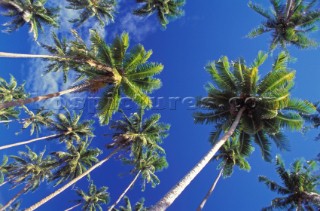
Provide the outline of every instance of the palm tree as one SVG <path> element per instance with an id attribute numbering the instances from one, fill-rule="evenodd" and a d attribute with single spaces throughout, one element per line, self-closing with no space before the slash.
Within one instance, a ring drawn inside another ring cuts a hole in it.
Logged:
<path id="1" fill-rule="evenodd" d="M 317 113 L 307 115 L 303 114 L 302 115 L 303 117 L 306 121 L 307 122 L 311 124 L 311 126 L 306 127 L 306 129 L 315 128 L 317 129 L 320 125 L 320 108 L 319 104 L 320 102 L 316 102 L 315 104 L 314 102 L 314 106 L 315 106 L 317 111 L 315 112 Z M 314 139 L 319 140 L 320 140 L 320 134 L 318 134 L 318 136 Z"/>
<path id="2" fill-rule="evenodd" d="M 19 111 L 18 111 L 11 107 L 11 108 L 0 109 L 0 123 L 4 123 L 6 124 L 12 121 L 13 121 L 19 117 Z"/>
<path id="3" fill-rule="evenodd" d="M 141 200 L 137 202 L 133 208 L 132 208 L 129 198 L 127 196 L 123 196 L 125 197 L 123 198 L 125 202 L 125 208 L 124 206 L 120 206 L 119 209 L 114 208 L 113 211 L 147 211 L 147 209 L 148 208 L 144 207 L 144 200 L 145 202 L 144 198 L 140 199 Z"/>
<path id="4" fill-rule="evenodd" d="M 10 75 L 10 79 L 9 83 L 5 80 L 2 78 L 0 78 L 0 100 L 4 102 L 8 102 L 14 100 L 20 99 L 24 99 L 28 96 L 25 92 L 24 87 L 24 83 L 19 86 L 17 80 L 13 77 L 15 76 Z"/>
<path id="5" fill-rule="evenodd" d="M 158 122 L 161 116 L 157 115 L 151 116 L 150 118 L 143 121 L 142 118 L 142 111 L 141 109 L 139 120 L 136 113 L 129 117 L 124 116 L 124 121 L 116 121 L 112 127 L 113 128 L 118 131 L 115 134 L 113 138 L 113 143 L 108 145 L 109 148 L 114 148 L 114 150 L 106 157 L 101 160 L 86 171 L 77 177 L 72 180 L 62 187 L 54 192 L 33 205 L 26 210 L 27 211 L 35 210 L 53 198 L 58 195 L 81 179 L 89 174 L 94 170 L 105 163 L 113 156 L 117 153 L 122 150 L 126 150 L 130 149 L 132 143 L 138 142 L 143 145 L 148 149 L 161 152 L 161 148 L 155 143 L 161 143 L 162 139 L 166 137 L 168 132 L 169 126 L 165 124 Z M 140 124 L 141 129 L 145 128 L 144 129 L 144 133 L 134 135 L 136 126 L 129 126 L 132 124 Z M 136 146 L 132 148 L 133 155 L 138 155 L 142 156 L 142 153 L 134 153 L 135 149 L 142 149 L 142 147 Z M 139 141 L 144 140 L 146 141 Z M 119 133 L 122 132 L 122 134 Z"/>
<path id="6" fill-rule="evenodd" d="M 28 147 L 26 145 L 27 152 L 20 151 L 19 154 L 21 156 L 9 156 L 15 161 L 7 166 L 7 178 L 9 182 L 13 184 L 13 188 L 21 184 L 25 184 L 23 189 L 19 192 L 8 202 L 0 209 L 1 211 L 5 210 L 15 201 L 23 194 L 29 191 L 34 191 L 39 187 L 40 183 L 44 181 L 51 176 L 51 170 L 53 166 L 53 163 L 50 156 L 44 157 L 45 150 L 38 154 L 34 152 Z"/>
<path id="7" fill-rule="evenodd" d="M 128 186 L 119 197 L 112 205 L 112 206 L 107 210 L 112 211 L 127 193 L 133 186 L 141 174 L 143 181 L 142 190 L 144 190 L 146 185 L 146 183 L 151 183 L 152 187 L 154 187 L 160 183 L 160 182 L 159 178 L 155 175 L 155 172 L 160 171 L 167 167 L 169 165 L 168 164 L 165 157 L 163 156 L 159 156 L 159 154 L 153 151 L 147 150 L 147 152 L 142 153 L 140 157 L 136 158 L 136 157 L 130 160 L 125 160 L 126 164 L 130 164 L 135 166 L 131 173 L 135 173 L 135 177 L 134 178 Z"/>
<path id="8" fill-rule="evenodd" d="M 315 112 L 314 106 L 308 102 L 290 98 L 290 91 L 293 85 L 294 71 L 289 71 L 286 65 L 289 57 L 284 53 L 280 53 L 273 65 L 272 71 L 268 73 L 265 77 L 259 80 L 258 69 L 267 58 L 266 54 L 260 52 L 252 65 L 247 66 L 243 60 L 236 61 L 230 64 L 227 57 L 223 57 L 217 61 L 209 64 L 206 68 L 210 74 L 214 83 L 207 84 L 208 97 L 201 99 L 198 104 L 201 108 L 206 110 L 206 112 L 197 112 L 194 116 L 197 123 L 216 123 L 217 129 L 214 134 L 225 133 L 219 141 L 216 141 L 214 145 L 209 151 L 192 170 L 157 203 L 151 210 L 166 210 L 173 202 L 210 161 L 215 154 L 225 143 L 236 130 L 240 128 L 244 135 L 249 134 L 254 137 L 254 141 L 261 147 L 264 158 L 268 160 L 269 143 L 268 136 L 278 144 L 280 130 L 286 127 L 294 130 L 302 128 L 303 120 L 298 112 L 307 113 Z"/>
<path id="9" fill-rule="evenodd" d="M 96 31 L 91 31 L 91 49 L 88 49 L 83 41 L 82 41 L 76 33 L 77 40 L 73 41 L 68 52 L 69 57 L 60 57 L 59 55 L 49 56 L 43 56 L 43 58 L 50 58 L 69 64 L 79 72 L 85 79 L 78 85 L 66 90 L 59 92 L 27 99 L 14 101 L 0 104 L 0 109 L 30 103 L 55 97 L 74 92 L 87 91 L 95 92 L 104 89 L 98 108 L 100 121 L 103 124 L 107 124 L 113 114 L 117 111 L 123 94 L 131 99 L 140 106 L 147 107 L 151 107 L 152 103 L 147 94 L 160 87 L 162 82 L 158 79 L 154 78 L 154 75 L 158 74 L 163 70 L 163 65 L 148 61 L 153 51 L 146 51 L 142 45 L 137 45 L 128 52 L 129 42 L 129 36 L 125 33 L 115 38 L 113 44 L 107 44 L 99 35 Z M 2 53 L 3 56 L 9 55 Z M 63 66 L 57 66 L 58 69 Z M 28 56 L 33 57 L 33 55 Z"/>
<path id="10" fill-rule="evenodd" d="M 111 128 L 115 131 L 113 138 L 114 141 L 108 145 L 108 148 L 127 147 L 131 147 L 130 151 L 134 157 L 139 158 L 141 155 L 143 147 L 146 147 L 153 150 L 157 150 L 161 152 L 165 151 L 159 146 L 162 142 L 168 135 L 168 130 L 170 129 L 170 125 L 159 122 L 160 118 L 161 118 L 160 114 L 153 114 L 148 118 L 144 119 L 144 109 L 139 109 L 139 112 L 135 112 L 128 118 L 125 113 L 120 110 L 123 115 L 123 119 L 115 122 L 111 124 Z"/>
<path id="11" fill-rule="evenodd" d="M 20 207 L 21 201 L 15 201 L 17 202 L 13 203 L 13 205 L 8 207 L 8 209 L 6 210 L 11 211 L 20 211 Z M 2 207 L 1 203 L 0 205 L 0 209 Z"/>
<path id="12" fill-rule="evenodd" d="M 197 209 L 198 211 L 202 210 L 214 190 L 216 185 L 222 175 L 225 178 L 231 176 L 233 172 L 234 166 L 239 166 L 240 169 L 248 171 L 251 169 L 250 165 L 246 159 L 253 151 L 253 147 L 251 146 L 249 142 L 241 142 L 238 140 L 238 136 L 234 136 L 231 141 L 230 139 L 220 148 L 219 153 L 219 154 L 213 157 L 213 160 L 221 160 L 220 164 L 218 166 L 219 170 L 220 169 L 219 173 L 211 187 Z"/>
<path id="13" fill-rule="evenodd" d="M 259 176 L 259 182 L 263 182 L 270 190 L 282 195 L 284 197 L 279 197 L 272 200 L 271 206 L 264 208 L 263 210 L 286 209 L 293 210 L 295 207 L 298 210 L 319 210 L 320 206 L 320 196 L 316 189 L 320 182 L 319 183 L 320 176 L 315 173 L 315 169 L 316 165 L 315 161 L 309 161 L 304 164 L 302 160 L 296 160 L 291 166 L 291 170 L 286 170 L 283 162 L 279 156 L 276 157 L 276 170 L 280 177 L 282 181 L 282 186 L 276 182 L 271 180 L 264 176 Z"/>
<path id="14" fill-rule="evenodd" d="M 63 182 L 69 180 L 76 178 L 80 175 L 87 171 L 88 167 L 89 168 L 99 161 L 96 157 L 102 153 L 100 149 L 96 148 L 92 149 L 93 148 L 88 148 L 91 142 L 89 141 L 81 141 L 78 145 L 74 146 L 75 145 L 68 145 L 67 152 L 61 151 L 51 153 L 54 157 L 54 163 L 57 168 L 50 179 L 51 182 L 57 180 L 56 185 L 58 185 Z"/>
<path id="15" fill-rule="evenodd" d="M 184 6 L 185 2 L 185 0 L 136 0 L 136 2 L 143 5 L 139 8 L 137 9 L 132 13 L 138 16 L 145 16 L 150 15 L 156 11 L 157 13 L 158 18 L 162 26 L 164 27 L 168 24 L 170 20 L 177 18 L 183 15 L 184 11 L 180 8 Z"/>
<path id="16" fill-rule="evenodd" d="M 56 115 L 56 121 L 49 121 L 49 129 L 54 131 L 55 134 L 20 142 L 2 146 L 0 146 L 0 150 L 19 146 L 24 145 L 43 140 L 51 140 L 59 137 L 60 142 L 65 142 L 69 148 L 73 143 L 73 141 L 79 142 L 83 139 L 88 139 L 94 136 L 92 132 L 93 128 L 93 120 L 85 120 L 82 122 L 79 121 L 83 113 L 77 114 L 74 111 L 72 115 L 65 107 L 65 114 L 61 113 Z"/>
<path id="17" fill-rule="evenodd" d="M 103 207 L 102 209 L 101 204 L 108 204 L 109 202 L 109 194 L 107 191 L 108 188 L 104 186 L 99 189 L 94 185 L 92 181 L 91 180 L 89 187 L 89 191 L 87 195 L 83 190 L 79 189 L 76 190 L 77 193 L 80 198 L 81 196 L 81 199 L 77 200 L 78 203 L 74 206 L 65 210 L 65 211 L 69 211 L 81 205 L 83 205 L 82 209 L 85 210 L 96 211 L 97 209 L 99 210 L 103 210 Z"/>
<path id="18" fill-rule="evenodd" d="M 114 15 L 116 8 L 116 3 L 118 3 L 114 0 L 67 0 L 70 4 L 67 8 L 75 10 L 83 10 L 80 14 L 79 18 L 78 18 L 71 20 L 71 22 L 76 24 L 76 26 L 80 26 L 82 24 L 90 18 L 93 17 L 98 20 L 101 26 L 105 26 L 104 25 L 114 21 Z"/>
<path id="19" fill-rule="evenodd" d="M 316 0 L 312 0 L 308 3 L 303 0 L 286 0 L 286 4 L 282 4 L 280 0 L 270 0 L 273 7 L 272 11 L 265 10 L 262 6 L 250 2 L 249 7 L 267 19 L 267 20 L 256 28 L 251 31 L 247 36 L 250 38 L 256 37 L 264 33 L 272 32 L 272 40 L 270 45 L 270 49 L 273 50 L 279 45 L 284 49 L 289 43 L 300 48 L 306 48 L 319 45 L 307 36 L 308 33 L 317 30 L 316 22 L 320 20 L 320 10 L 314 10 L 312 9 L 316 2 Z"/>
<path id="20" fill-rule="evenodd" d="M 28 24 L 30 26 L 30 30 L 33 34 L 34 39 L 37 40 L 38 36 L 38 32 L 39 30 L 43 31 L 43 27 L 42 24 L 50 25 L 58 28 L 58 24 L 56 20 L 57 15 L 55 14 L 59 8 L 45 7 L 47 0 L 0 0 L 0 7 L 6 11 L 1 14 L 12 18 L 12 21 L 8 22 L 3 25 L 7 27 L 6 32 L 11 32 L 15 31 L 24 25 L 24 24 Z"/>

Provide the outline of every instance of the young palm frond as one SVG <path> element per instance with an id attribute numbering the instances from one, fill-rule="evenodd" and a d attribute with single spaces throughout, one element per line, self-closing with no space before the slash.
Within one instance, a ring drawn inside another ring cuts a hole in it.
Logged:
<path id="1" fill-rule="evenodd" d="M 145 16 L 150 15 L 156 12 L 157 12 L 157 16 L 162 26 L 165 28 L 169 21 L 177 18 L 183 15 L 184 11 L 181 9 L 184 5 L 186 0 L 136 0 L 137 2 L 138 3 L 143 5 L 132 13 L 138 16 Z"/>
<path id="2" fill-rule="evenodd" d="M 257 4 L 250 2 L 249 7 L 264 17 L 267 20 L 254 29 L 247 35 L 249 38 L 253 38 L 268 32 L 272 32 L 272 40 L 270 45 L 270 49 L 273 50 L 279 45 L 283 48 L 290 44 L 302 48 L 314 47 L 318 45 L 318 43 L 307 36 L 307 34 L 313 31 L 317 30 L 316 22 L 320 20 L 320 10 L 312 10 L 317 0 L 313 0 L 308 3 L 304 0 L 286 0 L 286 3 L 283 3 L 279 0 L 270 0 L 274 10 L 269 11 L 265 9 L 261 6 Z"/>

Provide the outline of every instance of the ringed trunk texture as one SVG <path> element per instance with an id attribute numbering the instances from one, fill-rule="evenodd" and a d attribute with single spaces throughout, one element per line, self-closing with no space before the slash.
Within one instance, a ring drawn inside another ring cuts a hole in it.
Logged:
<path id="1" fill-rule="evenodd" d="M 212 193 L 216 186 L 219 180 L 222 175 L 224 169 L 222 168 L 219 173 L 211 187 L 202 201 L 197 209 L 197 211 L 201 211 L 205 205 L 207 201 L 212 194 Z"/>
<path id="2" fill-rule="evenodd" d="M 81 202 L 77 204 L 65 210 L 65 211 L 69 211 L 72 210 L 77 207 L 81 205 L 82 203 Z"/>
<path id="3" fill-rule="evenodd" d="M 8 202 L 1 208 L 0 207 L 0 211 L 4 211 L 8 208 L 9 208 L 10 205 L 14 202 L 23 194 L 29 189 L 29 186 L 28 185 L 26 186 L 19 192 Z"/>
<path id="4" fill-rule="evenodd" d="M 25 210 L 26 211 L 32 211 L 38 208 L 49 201 L 53 198 L 58 195 L 71 186 L 80 180 L 94 170 L 99 167 L 106 162 L 115 154 L 120 150 L 123 148 L 119 147 L 116 149 L 110 154 L 105 158 L 90 168 L 85 172 L 74 179 L 72 180 L 68 183 L 51 194 L 41 200 Z"/>
<path id="5" fill-rule="evenodd" d="M 27 141 L 19 142 L 12 144 L 1 146 L 0 145 L 0 150 L 1 150 L 5 149 L 19 146 L 28 144 L 39 141 L 44 140 L 56 138 L 62 136 L 66 134 L 64 133 L 62 134 L 56 134 L 42 137 L 33 139 Z"/>
<path id="6" fill-rule="evenodd" d="M 157 202 L 158 203 L 149 210 L 153 211 L 163 211 L 167 209 L 184 190 L 193 180 L 210 161 L 212 158 L 220 148 L 229 138 L 234 132 L 238 125 L 240 121 L 242 115 L 246 107 L 242 107 L 239 111 L 234 121 L 229 130 L 225 134 L 209 151 L 196 165 L 192 170 L 188 173 L 169 191 L 161 200 Z"/>
<path id="7" fill-rule="evenodd" d="M 115 201 L 109 209 L 108 207 L 108 211 L 112 211 L 116 206 L 119 203 L 129 190 L 130 190 L 137 180 L 141 172 L 141 169 L 136 175 L 132 181 L 129 185 L 123 192 L 116 201 L 116 203 Z"/>

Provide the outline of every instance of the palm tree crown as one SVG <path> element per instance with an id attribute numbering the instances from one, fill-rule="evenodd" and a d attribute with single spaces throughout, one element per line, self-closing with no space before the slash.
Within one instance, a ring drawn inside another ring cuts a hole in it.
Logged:
<path id="1" fill-rule="evenodd" d="M 132 207 L 131 203 L 128 197 L 126 195 L 124 198 L 125 206 L 120 206 L 119 209 L 114 209 L 114 211 L 147 211 L 147 209 L 144 205 L 144 203 L 145 199 L 143 198 L 141 199 L 137 202 L 136 203 L 134 207 Z"/>
<path id="2" fill-rule="evenodd" d="M 54 116 L 56 116 L 56 121 L 55 121 L 50 125 L 50 129 L 60 134 L 64 134 L 64 135 L 60 137 L 60 141 L 63 142 L 67 143 L 67 146 L 71 146 L 73 143 L 73 141 L 79 142 L 83 139 L 88 139 L 94 136 L 93 132 L 93 126 L 92 126 L 94 122 L 91 120 L 85 120 L 81 122 L 80 120 L 82 115 L 82 111 L 79 115 L 74 110 L 72 113 L 66 108 L 64 108 L 65 114 L 61 113 L 60 113 Z"/>
<path id="3" fill-rule="evenodd" d="M 38 31 L 43 29 L 42 23 L 43 24 L 51 25 L 57 28 L 58 24 L 56 20 L 57 15 L 55 14 L 58 10 L 57 8 L 45 7 L 47 0 L 2 0 L 0 5 L 5 11 L 4 16 L 12 17 L 13 20 L 4 24 L 4 26 L 7 26 L 6 32 L 13 32 L 21 27 L 25 24 L 30 25 L 30 32 L 32 32 L 35 40 L 37 40 L 38 36 Z"/>
<path id="4" fill-rule="evenodd" d="M 181 16 L 184 14 L 184 11 L 180 8 L 185 4 L 185 0 L 136 0 L 136 2 L 143 5 L 139 8 L 135 10 L 134 9 L 134 14 L 138 16 L 146 16 L 151 14 L 155 12 L 156 10 L 158 18 L 162 26 L 165 27 L 169 22 L 169 20 L 171 20 Z"/>
<path id="5" fill-rule="evenodd" d="M 81 197 L 81 199 L 77 200 L 77 202 L 83 204 L 82 209 L 85 210 L 95 211 L 98 210 L 102 211 L 103 209 L 101 206 L 101 204 L 108 204 L 110 199 L 109 197 L 109 193 L 107 191 L 108 188 L 104 186 L 98 189 L 97 188 L 93 183 L 91 180 L 89 187 L 89 192 L 87 193 L 80 189 L 77 189 L 76 191 L 79 197 Z"/>
<path id="6" fill-rule="evenodd" d="M 68 147 L 67 152 L 61 151 L 55 152 L 51 154 L 55 157 L 54 161 L 56 169 L 52 176 L 49 180 L 58 180 L 56 184 L 57 185 L 67 180 L 71 180 L 75 178 L 83 173 L 90 167 L 94 164 L 98 162 L 97 156 L 103 152 L 97 148 L 91 149 L 93 148 L 88 148 L 91 142 L 87 141 L 81 141 L 77 146 L 71 145 Z"/>
<path id="7" fill-rule="evenodd" d="M 51 176 L 51 171 L 53 166 L 53 162 L 50 156 L 44 157 L 45 150 L 38 154 L 34 152 L 26 145 L 27 152 L 20 151 L 19 154 L 21 156 L 9 156 L 15 161 L 7 165 L 7 179 L 12 183 L 14 187 L 23 183 L 26 183 L 27 189 L 28 190 L 34 191 L 40 184 Z"/>
<path id="8" fill-rule="evenodd" d="M 319 201 L 315 200 L 315 196 L 319 196 L 316 190 L 319 184 L 320 175 L 315 174 L 315 168 L 316 164 L 315 161 L 310 161 L 305 164 L 300 160 L 295 161 L 291 166 L 291 170 L 286 170 L 283 162 L 278 155 L 276 158 L 276 168 L 277 172 L 281 179 L 283 186 L 274 181 L 271 180 L 264 176 L 259 176 L 259 181 L 264 183 L 270 190 L 284 196 L 273 199 L 270 206 L 263 209 L 264 210 L 284 209 L 293 210 L 295 207 L 298 210 L 319 210 L 320 205 Z"/>
<path id="9" fill-rule="evenodd" d="M 238 129 L 240 142 L 250 142 L 251 138 L 261 149 L 263 158 L 267 160 L 271 160 L 269 138 L 273 140 L 278 147 L 282 149 L 287 149 L 287 142 L 280 129 L 286 127 L 292 129 L 301 129 L 303 125 L 303 119 L 299 113 L 311 113 L 315 111 L 314 106 L 308 102 L 290 98 L 290 91 L 293 86 L 293 80 L 295 75 L 295 71 L 290 71 L 287 67 L 288 56 L 283 51 L 276 59 L 271 72 L 259 80 L 258 69 L 266 59 L 267 55 L 261 52 L 251 66 L 246 65 L 244 60 L 241 59 L 230 64 L 227 57 L 223 57 L 217 61 L 210 63 L 206 68 L 210 74 L 214 83 L 207 84 L 206 88 L 208 93 L 208 97 L 198 100 L 198 106 L 205 112 L 195 112 L 194 117 L 196 123 L 216 123 L 216 129 L 211 135 L 211 140 L 216 141 L 220 136 L 220 134 L 227 130 L 233 122 L 239 110 L 244 109 Z"/>
<path id="10" fill-rule="evenodd" d="M 317 1 L 313 0 L 308 3 L 304 0 L 286 0 L 286 4 L 282 4 L 280 0 L 270 0 L 273 7 L 273 11 L 267 11 L 261 6 L 257 4 L 250 2 L 248 6 L 258 13 L 266 18 L 267 20 L 249 33 L 248 37 L 252 38 L 260 35 L 267 32 L 272 32 L 272 39 L 270 47 L 271 51 L 278 46 L 276 45 L 281 45 L 284 49 L 288 43 L 296 46 L 300 48 L 305 48 L 313 46 L 317 46 L 317 42 L 310 39 L 307 35 L 309 32 L 317 30 L 317 26 L 315 24 L 320 18 L 320 11 L 312 9 Z"/>
<path id="11" fill-rule="evenodd" d="M 70 21 L 74 23 L 78 26 L 79 26 L 89 19 L 91 17 L 93 17 L 99 21 L 100 25 L 104 26 L 106 22 L 107 24 L 114 21 L 114 15 L 116 7 L 116 1 L 114 0 L 66 0 L 71 4 L 66 8 L 68 8 L 76 10 L 82 10 L 79 17 Z"/>
<path id="12" fill-rule="evenodd" d="M 162 143 L 162 140 L 168 136 L 169 125 L 159 122 L 161 115 L 157 114 L 152 115 L 148 118 L 143 119 L 144 111 L 145 110 L 141 109 L 137 113 L 133 113 L 129 118 L 122 112 L 124 118 L 115 122 L 110 127 L 116 131 L 113 137 L 113 143 L 109 144 L 108 147 L 118 147 L 120 146 L 124 148 L 131 147 L 131 152 L 135 157 L 139 158 L 142 153 L 144 147 L 154 150 L 158 150 L 164 152 L 164 150 L 158 145 Z"/>

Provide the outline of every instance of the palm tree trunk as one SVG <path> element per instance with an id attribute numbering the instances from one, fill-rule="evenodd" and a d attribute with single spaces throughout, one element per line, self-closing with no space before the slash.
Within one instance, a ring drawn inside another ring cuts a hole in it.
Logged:
<path id="1" fill-rule="evenodd" d="M 65 59 L 65 58 L 57 56 L 49 55 L 45 55 L 29 54 L 22 54 L 14 53 L 0 52 L 0 57 L 5 58 L 34 58 L 51 59 Z"/>
<path id="2" fill-rule="evenodd" d="M 74 179 L 72 180 L 68 183 L 54 192 L 36 203 L 30 207 L 25 210 L 26 211 L 32 211 L 38 208 L 49 201 L 50 200 L 61 193 L 68 188 L 87 175 L 94 170 L 99 167 L 106 162 L 115 154 L 123 148 L 121 146 L 117 148 L 110 154 L 105 158 L 90 168 L 85 172 Z"/>
<path id="3" fill-rule="evenodd" d="M 10 123 L 16 120 L 2 120 L 1 122 L 0 120 L 0 124 L 5 123 Z"/>
<path id="4" fill-rule="evenodd" d="M 116 206 L 122 199 L 126 194 L 132 187 L 135 183 L 139 176 L 141 172 L 141 169 L 136 175 L 132 181 L 129 185 L 123 192 L 116 201 L 116 202 L 113 203 L 111 207 L 109 207 L 108 211 L 112 211 Z"/>
<path id="5" fill-rule="evenodd" d="M 8 183 L 8 181 L 4 181 L 4 182 L 0 184 L 0 187 Z"/>
<path id="6" fill-rule="evenodd" d="M 83 85 L 79 85 L 62 91 L 45 95 L 34 97 L 25 99 L 21 99 L 13 101 L 7 102 L 0 104 L 0 109 L 8 108 L 9 107 L 25 105 L 31 103 L 45 100 L 53 98 L 67 94 L 84 90 L 85 88 L 90 86 L 90 83 Z"/>
<path id="7" fill-rule="evenodd" d="M 202 201 L 197 209 L 197 211 L 201 211 L 206 203 L 208 199 L 211 195 L 217 184 L 219 180 L 222 175 L 224 168 L 221 168 L 220 172 L 219 173 L 211 187 Z"/>
<path id="8" fill-rule="evenodd" d="M 44 140 L 46 140 L 56 138 L 64 135 L 67 133 L 64 133 L 60 134 L 56 134 L 42 137 L 33 139 L 27 141 L 19 142 L 12 144 L 1 146 L 0 145 L 0 150 L 1 150 L 5 149 L 19 146 L 28 144 L 39 141 Z"/>
<path id="9" fill-rule="evenodd" d="M 69 211 L 72 210 L 77 207 L 81 205 L 82 203 L 81 202 L 77 204 L 65 210 L 65 211 Z"/>
<path id="10" fill-rule="evenodd" d="M 27 185 L 19 192 L 8 202 L 1 208 L 0 207 L 0 211 L 4 211 L 14 202 L 23 194 L 28 190 L 30 186 L 28 185 Z"/>
<path id="11" fill-rule="evenodd" d="M 157 204 L 150 209 L 152 211 L 162 211 L 166 210 L 183 191 L 202 170 L 210 161 L 212 158 L 220 148 L 230 137 L 233 134 L 239 123 L 243 112 L 244 112 L 245 108 L 246 107 L 242 107 L 239 111 L 233 123 L 229 129 L 225 134 L 209 151 L 196 165 L 193 169 L 186 174 L 168 193 L 159 201 L 158 200 Z"/>

